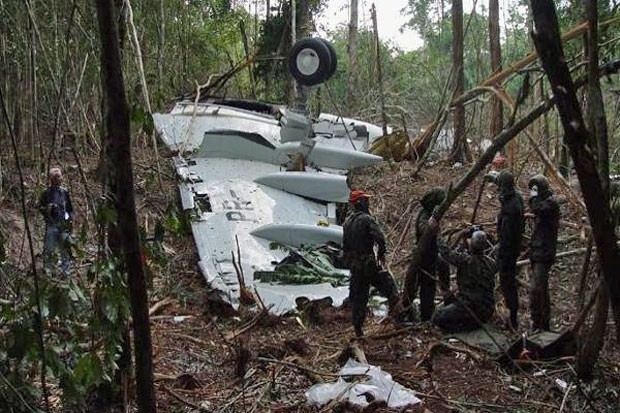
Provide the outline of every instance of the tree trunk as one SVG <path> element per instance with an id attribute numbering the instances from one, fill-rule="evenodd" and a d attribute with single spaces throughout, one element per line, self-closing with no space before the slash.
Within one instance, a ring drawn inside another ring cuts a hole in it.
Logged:
<path id="1" fill-rule="evenodd" d="M 347 94 L 346 101 L 348 108 L 348 112 L 351 114 L 355 114 L 357 109 L 357 94 L 358 64 L 357 60 L 358 48 L 358 10 L 359 12 L 358 0 L 350 0 L 350 19 L 348 29 L 348 42 L 347 49 L 349 61 L 348 77 L 347 82 Z"/>
<path id="2" fill-rule="evenodd" d="M 499 73 L 502 69 L 502 62 L 500 38 L 499 13 L 499 0 L 489 0 L 489 39 L 490 61 L 492 73 Z M 491 109 L 489 131 L 491 136 L 495 136 L 499 134 L 503 128 L 503 107 L 502 103 L 498 97 L 494 95 L 491 98 Z"/>
<path id="3" fill-rule="evenodd" d="M 464 51 L 463 16 L 463 4 L 462 0 L 453 0 L 452 5 L 452 19 L 453 37 L 452 48 L 453 80 L 453 97 L 457 97 L 462 95 L 464 90 L 464 72 L 463 63 L 464 59 L 463 55 Z M 459 162 L 463 163 L 468 162 L 471 158 L 468 150 L 465 121 L 465 109 L 462 103 L 455 104 L 453 115 L 453 122 L 454 140 L 450 159 L 452 163 Z"/>
<path id="4" fill-rule="evenodd" d="M 592 325 L 589 329 L 586 325 L 581 329 L 576 367 L 578 377 L 585 380 L 590 380 L 593 374 L 593 370 L 602 348 L 603 348 L 609 310 L 609 300 L 607 288 L 605 283 L 600 283 L 596 293 L 597 295 Z"/>
<path id="5" fill-rule="evenodd" d="M 616 328 L 616 336 L 620 339 L 620 278 L 617 274 L 617 270 L 620 266 L 620 252 L 616 243 L 616 235 L 608 229 L 613 227 L 613 219 L 595 162 L 592 149 L 587 146 L 588 134 L 576 93 L 564 55 L 560 38 L 557 17 L 553 1 L 549 0 L 531 0 L 535 26 L 532 37 L 555 96 L 558 110 L 565 134 L 564 138 L 573 160 L 584 198 L 596 245 L 598 254 L 613 311 Z"/>
<path id="6" fill-rule="evenodd" d="M 145 277 L 141 257 L 141 252 L 133 190 L 133 178 L 130 139 L 130 126 L 129 109 L 126 99 L 122 71 L 117 27 L 111 0 L 97 0 L 97 10 L 101 43 L 101 64 L 104 75 L 108 106 L 108 124 L 112 147 L 117 162 L 115 175 L 116 185 L 115 201 L 117 210 L 117 224 L 120 231 L 121 244 L 123 249 L 124 263 L 127 270 L 130 300 L 133 320 L 134 338 L 134 348 L 136 363 L 136 383 L 138 411 L 144 413 L 157 412 L 153 382 L 151 338 L 148 309 L 148 302 Z"/>
<path id="7" fill-rule="evenodd" d="M 375 58 L 377 81 L 381 109 L 382 127 L 382 132 L 384 136 L 387 135 L 387 127 L 388 121 L 385 106 L 385 99 L 383 87 L 383 78 L 381 62 L 381 51 L 378 30 L 376 6 L 373 2 L 371 9 L 371 18 L 373 23 Z"/>
<path id="8" fill-rule="evenodd" d="M 588 83 L 587 94 L 588 124 L 597 148 L 599 174 L 603 191 L 609 201 L 609 161 L 607 127 L 604 104 L 598 74 L 598 14 L 596 0 L 589 0 L 585 2 L 586 14 L 590 29 L 586 38 L 586 42 L 588 77 Z M 591 328 L 583 328 L 581 334 L 581 341 L 578 355 L 577 370 L 579 377 L 586 379 L 592 379 L 593 367 L 597 360 L 604 343 L 609 305 L 608 290 L 603 282 L 597 291 L 597 296 L 594 319 Z"/>
<path id="9" fill-rule="evenodd" d="M 165 52 L 166 28 L 165 22 L 166 22 L 165 8 L 164 6 L 165 0 L 159 0 L 159 14 L 158 16 L 159 20 L 158 31 L 157 54 L 157 70 L 159 82 L 157 82 L 158 93 L 159 97 L 163 95 L 161 85 L 164 78 L 164 61 L 165 57 L 164 52 Z"/>
<path id="10" fill-rule="evenodd" d="M 587 48 L 588 89 L 587 93 L 588 99 L 588 126 L 591 132 L 594 136 L 597 147 L 598 169 L 603 189 L 608 197 L 609 187 L 609 149 L 607 123 L 603 98 L 598 73 L 599 56 L 598 47 L 599 36 L 598 35 L 598 13 L 596 0 L 588 0 L 585 2 L 587 18 L 589 25 Z"/>

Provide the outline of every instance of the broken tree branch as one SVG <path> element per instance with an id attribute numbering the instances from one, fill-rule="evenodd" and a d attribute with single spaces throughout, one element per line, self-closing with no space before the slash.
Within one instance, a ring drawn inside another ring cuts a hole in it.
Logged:
<path id="1" fill-rule="evenodd" d="M 320 376 L 335 377 L 339 377 L 339 374 L 334 373 L 322 372 L 310 368 L 302 365 L 291 362 L 269 358 L 261 357 L 255 357 L 254 360 L 266 363 L 279 364 L 285 366 L 291 367 L 313 375 L 314 379 L 319 380 L 314 384 L 323 382 Z"/>

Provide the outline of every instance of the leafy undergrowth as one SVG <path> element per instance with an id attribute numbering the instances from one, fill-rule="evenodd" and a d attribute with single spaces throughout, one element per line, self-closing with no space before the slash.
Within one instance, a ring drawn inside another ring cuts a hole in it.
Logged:
<path id="1" fill-rule="evenodd" d="M 165 412 L 268 412 L 360 411 L 351 405 L 332 404 L 320 408 L 307 405 L 305 393 L 314 383 L 335 381 L 337 372 L 348 357 L 353 333 L 348 309 L 330 307 L 286 317 L 278 317 L 243 307 L 233 314 L 212 301 L 198 269 L 193 241 L 169 206 L 177 203 L 177 190 L 170 167 L 164 163 L 159 179 L 152 162 L 145 158 L 135 164 L 137 206 L 141 225 L 148 239 L 158 221 L 168 221 L 162 252 L 149 260 L 152 337 L 156 388 L 159 410 Z M 359 345 L 369 363 L 379 366 L 401 384 L 416 391 L 423 404 L 398 410 L 372 403 L 365 411 L 405 411 L 546 412 L 617 411 L 620 407 L 620 363 L 611 322 L 606 343 L 592 382 L 584 383 L 576 379 L 573 359 L 566 358 L 554 363 L 524 363 L 517 369 L 505 370 L 486 353 L 457 342 L 440 346 L 441 334 L 429 324 L 420 324 L 398 331 L 386 320 L 368 315 L 365 330 L 368 338 Z M 437 165 L 423 169 L 416 177 L 412 165 L 402 163 L 370 168 L 353 174 L 354 185 L 373 193 L 371 209 L 383 228 L 390 245 L 388 260 L 392 272 L 401 286 L 412 247 L 412 227 L 422 194 L 431 187 L 445 185 L 459 178 L 466 170 Z M 571 328 L 577 318 L 578 289 L 583 253 L 560 258 L 553 268 L 549 283 L 552 294 L 552 325 L 557 332 Z M 562 220 L 559 251 L 572 251 L 585 246 L 582 216 L 576 207 L 566 201 L 562 206 Z M 470 223 L 480 184 L 478 180 L 453 205 L 442 222 L 442 232 L 462 227 Z M 25 268 L 22 243 L 10 233 L 23 235 L 19 206 L 4 199 L 2 216 L 11 218 L 7 244 L 8 261 Z M 476 222 L 492 235 L 496 232 L 493 224 L 499 205 L 494 187 L 488 185 L 483 192 Z M 527 289 L 529 268 L 526 263 L 520 267 L 521 332 L 530 334 Z M 88 218 L 87 193 L 78 180 L 78 172 L 68 167 L 72 192 L 83 224 Z M 68 411 L 52 378 L 55 411 Z M 507 314 L 497 290 L 497 324 Z M 79 277 L 84 278 L 88 256 L 76 259 Z M 38 222 L 34 210 L 35 188 L 33 184 L 29 198 L 32 222 Z M 94 245 L 94 233 L 83 239 L 84 245 Z M 519 178 L 519 186 L 525 194 L 526 175 Z M 34 236 L 40 240 L 42 228 L 35 225 Z M 595 282 L 590 275 L 587 283 L 591 290 Z"/>

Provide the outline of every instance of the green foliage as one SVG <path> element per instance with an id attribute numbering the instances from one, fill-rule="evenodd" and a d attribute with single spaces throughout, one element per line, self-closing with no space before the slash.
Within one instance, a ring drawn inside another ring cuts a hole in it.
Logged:
<path id="1" fill-rule="evenodd" d="M 270 244 L 270 249 L 278 249 L 288 252 L 288 256 L 274 267 L 274 271 L 255 271 L 254 278 L 264 282 L 292 284 L 314 284 L 327 282 L 335 286 L 347 286 L 349 278 L 347 274 L 337 269 L 332 262 L 332 256 L 334 252 L 327 246 L 312 246 L 296 248 L 286 246 L 275 242 Z"/>
<path id="2" fill-rule="evenodd" d="M 141 106 L 134 104 L 131 109 L 131 120 L 142 132 L 148 136 L 151 136 L 154 132 L 154 124 L 152 115 Z"/>
<path id="3" fill-rule="evenodd" d="M 254 73 L 257 78 L 262 80 L 260 92 L 267 100 L 279 102 L 285 102 L 287 98 L 286 91 L 287 91 L 288 67 L 288 61 L 285 59 L 278 59 L 277 55 L 280 44 L 290 44 L 290 30 L 288 30 L 289 21 L 284 15 L 280 14 L 269 19 L 261 23 L 261 32 L 257 44 L 259 55 L 265 58 L 258 61 L 254 68 Z M 268 57 L 276 57 L 272 59 Z"/>
<path id="4" fill-rule="evenodd" d="M 191 234 L 191 220 L 189 214 L 180 211 L 178 205 L 170 203 L 166 210 L 165 219 L 163 223 L 163 229 L 176 235 L 186 236 Z"/>
<path id="5" fill-rule="evenodd" d="M 117 368 L 116 361 L 119 357 L 120 345 L 130 312 L 125 275 L 119 262 L 115 258 L 96 261 L 88 272 L 88 285 L 78 278 L 58 278 L 58 274 L 39 277 L 38 306 L 32 277 L 21 277 L 17 274 L 6 274 L 16 284 L 22 293 L 14 299 L 12 305 L 0 304 L 0 320 L 5 328 L 5 339 L 0 344 L 0 381 L 5 382 L 0 387 L 0 411 L 35 411 L 36 402 L 41 390 L 31 382 L 38 373 L 41 357 L 39 325 L 44 328 L 44 346 L 47 376 L 50 382 L 57 382 L 62 392 L 65 406 L 84 406 L 90 394 L 103 384 L 109 384 Z M 40 304 L 41 314 L 35 311 Z"/>
<path id="6" fill-rule="evenodd" d="M 97 212 L 95 216 L 97 227 L 103 228 L 109 225 L 115 225 L 117 216 L 116 210 L 109 202 L 105 200 L 101 200 L 97 206 Z"/>

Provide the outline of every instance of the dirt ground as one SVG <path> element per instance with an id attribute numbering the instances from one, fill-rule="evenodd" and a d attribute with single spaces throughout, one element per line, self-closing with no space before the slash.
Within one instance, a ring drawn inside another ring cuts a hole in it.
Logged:
<path id="1" fill-rule="evenodd" d="M 166 235 L 165 242 L 169 265 L 154 275 L 150 298 L 155 380 L 159 412 L 342 412 L 363 410 L 349 405 L 331 403 L 322 407 L 307 405 L 305 393 L 315 383 L 335 381 L 337 372 L 348 357 L 353 333 L 347 309 L 329 307 L 318 312 L 278 317 L 243 307 L 235 314 L 223 310 L 212 301 L 196 263 L 196 254 L 191 236 Z M 574 359 L 569 357 L 558 361 L 525 363 L 518 368 L 505 369 L 485 352 L 457 343 L 440 345 L 441 333 L 426 322 L 398 331 L 384 318 L 369 316 L 365 328 L 367 339 L 359 345 L 368 362 L 391 374 L 394 380 L 416 392 L 422 404 L 393 410 L 372 402 L 364 411 L 392 412 L 575 412 L 590 411 L 611 412 L 620 410 L 620 361 L 617 344 L 612 338 L 613 324 L 609 321 L 608 337 L 592 382 L 584 383 L 577 380 L 574 370 Z M 401 286 L 412 249 L 412 227 L 422 194 L 430 188 L 454 182 L 467 170 L 439 164 L 424 168 L 414 177 L 415 165 L 403 162 L 355 171 L 352 184 L 374 194 L 370 208 L 389 239 L 388 264 Z M 167 162 L 161 162 L 161 186 L 154 162 L 144 158 L 135 163 L 137 205 L 141 225 L 152 226 L 155 219 L 164 215 L 167 206 L 178 201 L 173 171 Z M 583 257 L 582 253 L 561 257 L 553 268 L 549 283 L 552 294 L 552 328 L 557 331 L 570 330 L 577 317 L 578 289 Z M 586 229 L 580 211 L 568 202 L 563 202 L 558 252 L 573 251 L 584 246 Z M 452 206 L 442 221 L 442 232 L 470 224 L 481 182 L 479 178 Z M 495 188 L 489 184 L 483 191 L 476 221 L 493 237 L 495 218 L 499 205 Z M 527 291 L 529 269 L 526 263 L 520 267 L 521 332 L 530 334 Z M 86 197 L 76 168 L 68 167 L 67 172 L 71 189 L 83 219 L 87 216 Z M 8 221 L 16 234 L 20 227 L 20 210 L 4 196 L 3 209 L 9 209 L 14 218 Z M 15 256 L 23 256 L 23 244 L 6 234 Z M 500 294 L 496 291 L 498 324 L 506 313 Z M 519 187 L 525 195 L 529 172 L 519 175 Z M 36 227 L 34 232 L 40 241 L 42 228 Z M 33 210 L 35 197 L 30 196 L 29 210 Z"/>

